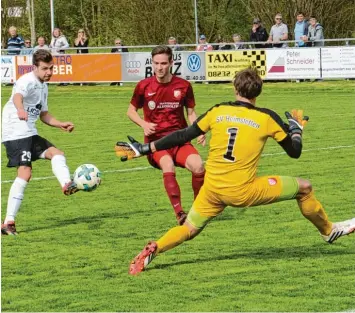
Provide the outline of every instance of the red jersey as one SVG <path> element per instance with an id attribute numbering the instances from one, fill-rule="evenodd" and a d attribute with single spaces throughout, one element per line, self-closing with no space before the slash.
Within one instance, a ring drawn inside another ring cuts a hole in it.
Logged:
<path id="1" fill-rule="evenodd" d="M 155 76 L 153 76 L 140 81 L 137 85 L 130 103 L 138 109 L 143 107 L 144 117 L 144 121 L 157 124 L 155 133 L 149 137 L 145 138 L 146 142 L 156 140 L 170 133 L 188 126 L 185 118 L 184 111 L 185 108 L 195 108 L 195 103 L 194 96 L 191 84 L 187 81 L 174 75 L 169 83 L 162 83 L 158 82 Z"/>

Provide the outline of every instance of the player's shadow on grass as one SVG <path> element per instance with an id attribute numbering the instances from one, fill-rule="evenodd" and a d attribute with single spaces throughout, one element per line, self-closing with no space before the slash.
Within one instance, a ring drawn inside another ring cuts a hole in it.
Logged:
<path id="1" fill-rule="evenodd" d="M 226 254 L 210 258 L 206 255 L 202 255 L 198 258 L 191 260 L 184 260 L 171 263 L 161 264 L 149 267 L 145 270 L 163 269 L 179 265 L 191 264 L 220 261 L 235 259 L 250 259 L 250 263 L 257 260 L 288 259 L 292 259 L 300 262 L 307 258 L 317 259 L 331 256 L 352 255 L 355 253 L 348 249 L 339 249 L 340 246 L 329 249 L 329 246 L 321 242 L 319 244 L 315 244 L 311 246 L 305 247 L 306 246 L 298 247 L 291 246 L 289 247 L 262 247 L 251 250 L 239 251 L 232 254 Z"/>
<path id="2" fill-rule="evenodd" d="M 67 219 L 63 219 L 56 221 L 52 221 L 46 225 L 41 227 L 41 226 L 34 228 L 29 228 L 19 231 L 22 233 L 29 233 L 35 231 L 43 230 L 47 230 L 59 227 L 66 227 L 70 225 L 81 224 L 85 224 L 102 223 L 103 220 L 108 219 L 128 219 L 132 214 L 129 212 L 124 213 L 117 211 L 118 212 L 103 213 L 98 215 L 92 216 L 81 216 L 73 218 Z M 137 212 L 143 214 L 145 211 L 142 210 L 141 212 Z"/>
<path id="3" fill-rule="evenodd" d="M 43 230 L 47 230 L 55 228 L 66 227 L 70 225 L 81 224 L 89 224 L 102 223 L 103 220 L 108 219 L 112 220 L 113 219 L 125 219 L 132 218 L 132 216 L 138 216 L 143 217 L 147 219 L 152 218 L 157 213 L 166 213 L 165 207 L 160 209 L 155 209 L 155 211 L 150 211 L 146 209 L 136 210 L 138 209 L 128 211 L 123 213 L 118 210 L 108 213 L 104 213 L 93 216 L 80 216 L 73 218 L 65 219 L 61 219 L 56 221 L 52 221 L 44 226 L 39 226 L 35 228 L 28 228 L 19 231 L 22 233 L 29 233 L 35 231 Z"/>

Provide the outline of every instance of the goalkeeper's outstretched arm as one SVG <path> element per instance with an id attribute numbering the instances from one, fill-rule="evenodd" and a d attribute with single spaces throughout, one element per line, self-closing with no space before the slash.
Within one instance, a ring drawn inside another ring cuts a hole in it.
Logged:
<path id="1" fill-rule="evenodd" d="M 289 123 L 288 128 L 288 134 L 286 138 L 279 143 L 281 146 L 291 158 L 299 158 L 301 154 L 302 150 L 302 137 L 303 129 L 307 122 L 308 122 L 309 118 L 308 116 L 303 116 L 303 110 L 292 110 L 292 114 L 289 112 L 284 112 L 287 118 Z"/>
<path id="2" fill-rule="evenodd" d="M 165 150 L 181 145 L 190 141 L 205 133 L 199 128 L 199 127 L 195 121 L 191 126 L 188 127 L 181 130 L 176 131 L 158 140 L 151 143 L 150 144 L 151 151 L 153 152 L 161 150 Z"/>
<path id="3" fill-rule="evenodd" d="M 200 128 L 195 121 L 191 126 L 174 132 L 156 141 L 149 143 L 142 144 L 137 141 L 132 137 L 128 136 L 130 143 L 121 141 L 117 142 L 115 147 L 116 155 L 121 158 L 121 161 L 126 161 L 134 158 L 138 158 L 144 155 L 150 154 L 156 151 L 169 149 L 176 146 L 182 145 L 205 133 Z"/>
<path id="4" fill-rule="evenodd" d="M 301 156 L 302 150 L 302 139 L 301 135 L 295 135 L 297 134 L 293 135 L 288 135 L 285 139 L 278 143 L 280 144 L 280 145 L 291 158 L 298 158 Z"/>

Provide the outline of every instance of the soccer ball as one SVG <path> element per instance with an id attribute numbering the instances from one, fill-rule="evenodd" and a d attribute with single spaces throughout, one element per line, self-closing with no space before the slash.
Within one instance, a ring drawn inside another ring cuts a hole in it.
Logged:
<path id="1" fill-rule="evenodd" d="M 75 170 L 73 179 L 77 186 L 77 188 L 83 191 L 89 192 L 94 190 L 100 185 L 101 181 L 101 173 L 97 167 L 95 165 L 91 164 L 84 164 L 82 165 L 81 165 Z"/>

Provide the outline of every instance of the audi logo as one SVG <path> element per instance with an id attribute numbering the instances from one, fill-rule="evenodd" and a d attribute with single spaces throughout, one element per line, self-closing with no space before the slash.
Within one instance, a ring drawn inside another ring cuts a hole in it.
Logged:
<path id="1" fill-rule="evenodd" d="M 128 68 L 140 68 L 141 66 L 141 62 L 139 61 L 126 61 L 125 63 L 125 67 Z"/>

